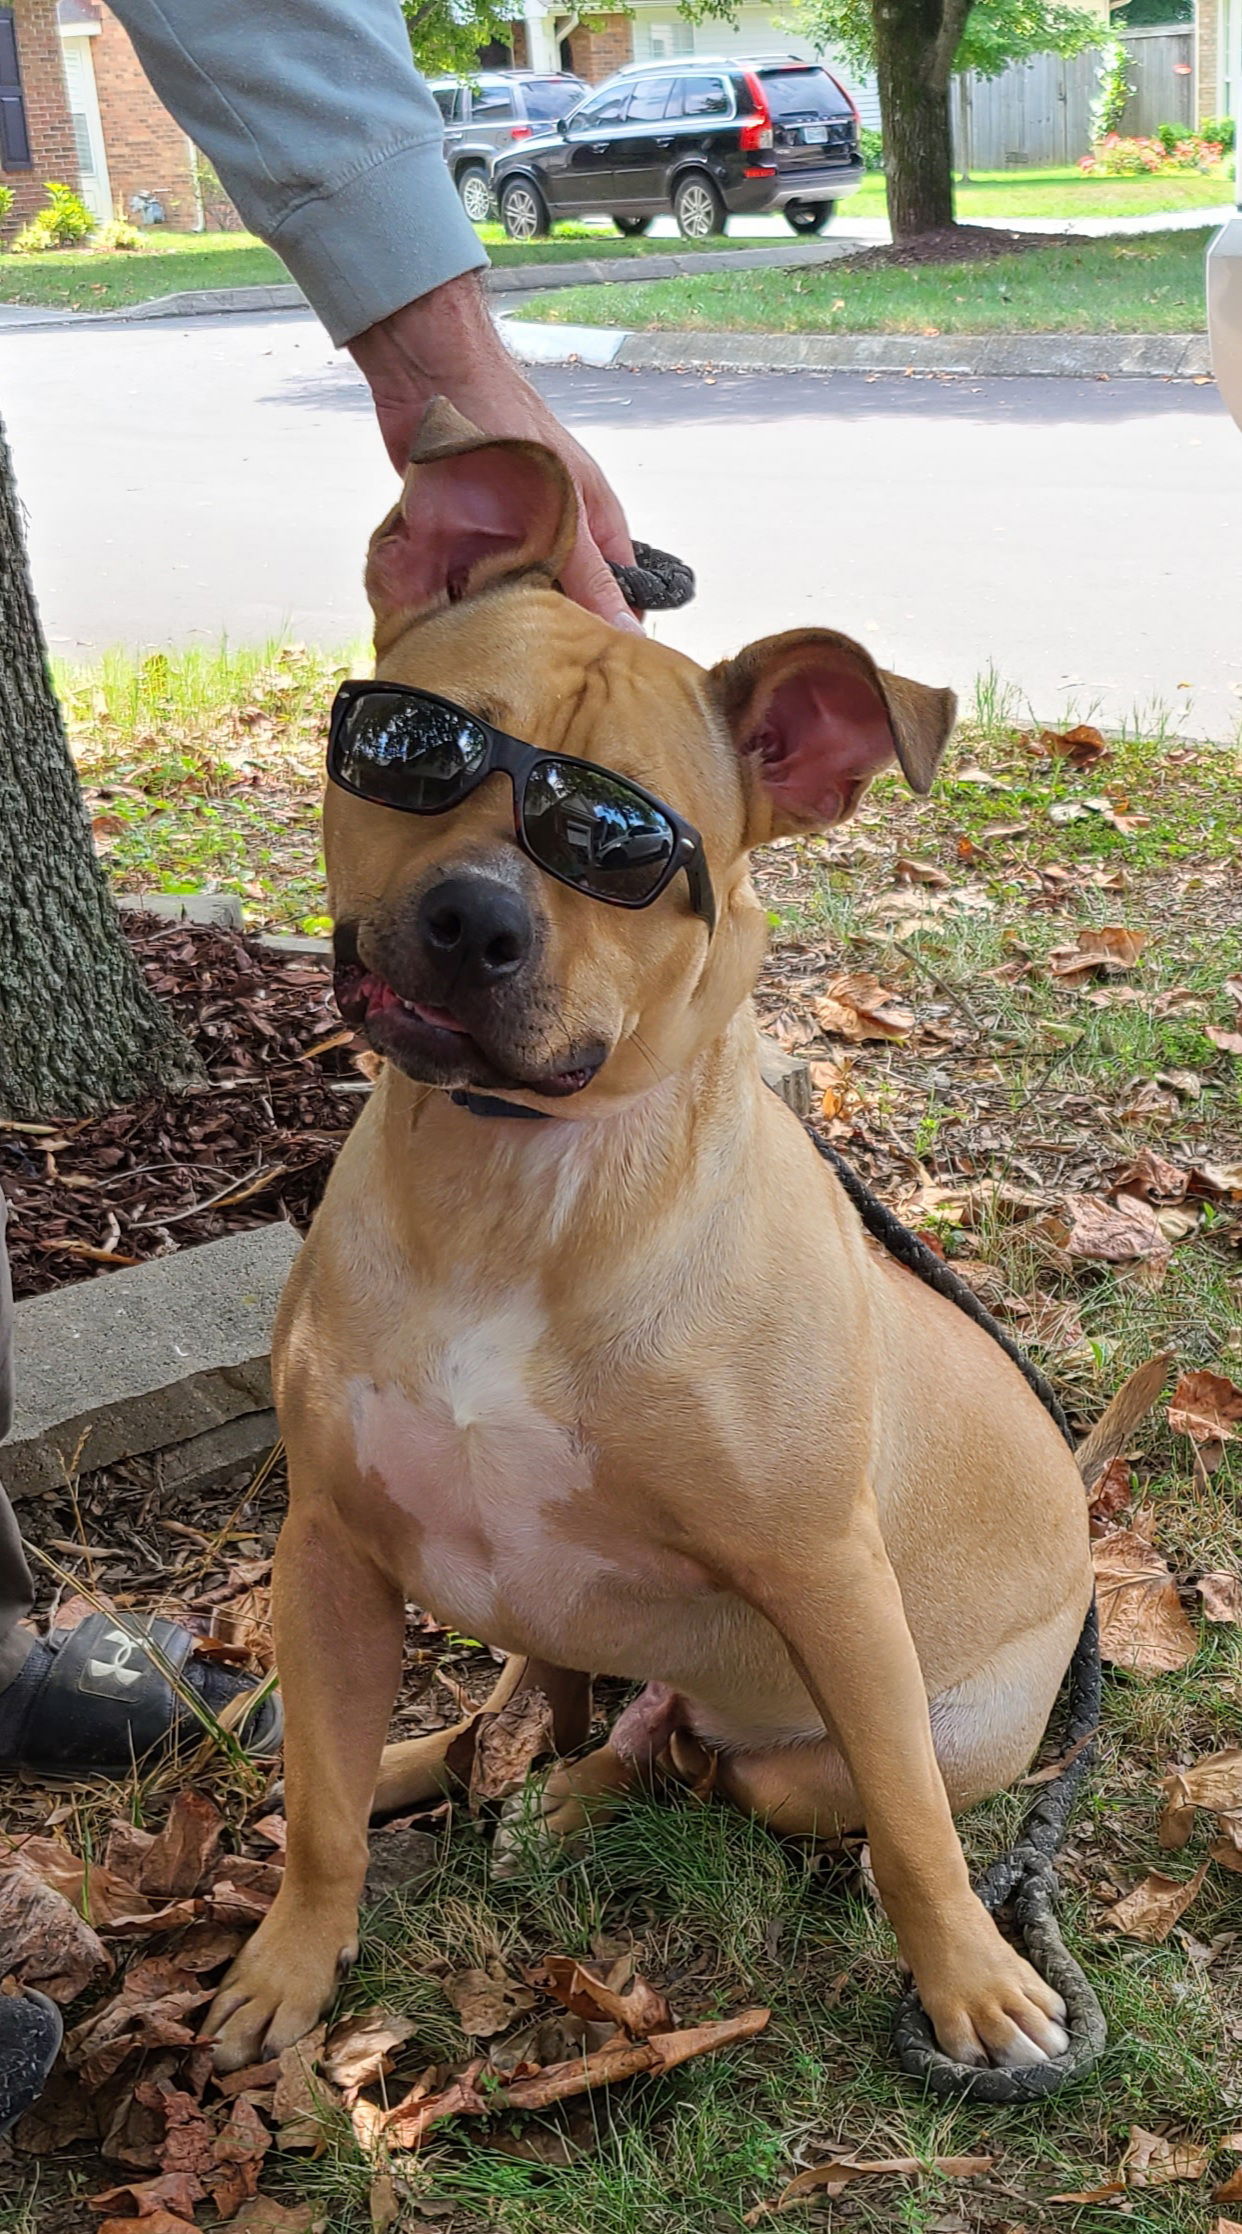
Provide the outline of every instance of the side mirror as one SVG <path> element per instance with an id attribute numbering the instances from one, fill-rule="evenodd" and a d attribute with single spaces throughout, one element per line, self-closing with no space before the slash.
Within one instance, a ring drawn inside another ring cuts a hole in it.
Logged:
<path id="1" fill-rule="evenodd" d="M 568 118 L 563 115 L 557 118 L 557 129 L 559 134 L 563 138 L 568 136 Z"/>

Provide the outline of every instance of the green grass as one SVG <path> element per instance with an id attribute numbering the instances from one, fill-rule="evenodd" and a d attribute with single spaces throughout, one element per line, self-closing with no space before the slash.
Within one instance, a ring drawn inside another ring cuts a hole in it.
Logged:
<path id="1" fill-rule="evenodd" d="M 1233 173 L 1231 163 L 1209 174 L 1191 172 L 1136 179 L 1089 177 L 1076 166 L 980 172 L 956 186 L 956 214 L 962 223 L 981 218 L 1069 218 L 1142 215 L 1226 204 L 1232 200 Z M 857 192 L 841 202 L 841 217 L 886 215 L 886 184 L 881 174 L 868 174 Z"/>
<path id="2" fill-rule="evenodd" d="M 223 233 L 145 235 L 143 249 L 131 252 L 58 251 L 28 256 L 0 255 L 0 301 L 83 310 L 120 308 L 182 290 L 289 282 L 289 274 L 276 255 L 250 235 Z"/>
<path id="3" fill-rule="evenodd" d="M 0 253 L 0 302 L 84 310 L 121 308 L 175 291 L 288 282 L 289 274 L 275 253 L 247 233 L 178 234 L 161 232 L 144 236 L 143 249 L 131 253 L 62 251 L 24 258 Z M 1232 199 L 1232 176 L 1227 168 L 1209 175 L 1192 173 L 1142 180 L 1093 179 L 1073 167 L 980 174 L 957 189 L 957 212 L 963 223 L 982 216 L 1021 218 L 1143 214 L 1216 205 Z M 498 223 L 478 228 L 493 264 L 500 268 L 517 264 L 644 256 L 684 245 L 665 238 L 626 240 L 611 230 L 566 221 L 548 239 L 520 246 L 507 240 Z M 884 178 L 872 173 L 841 206 L 840 216 L 878 217 L 887 213 Z M 755 237 L 742 234 L 709 244 L 714 248 L 755 246 Z"/>
<path id="4" fill-rule="evenodd" d="M 851 270 L 848 259 L 813 269 L 773 268 L 660 281 L 561 289 L 523 305 L 522 317 L 554 323 L 588 323 L 640 330 L 849 334 L 870 332 L 915 335 L 1020 331 L 1078 332 L 1186 332 L 1204 329 L 1204 256 L 1208 234 L 1198 231 L 1075 241 L 985 261 Z"/>
<path id="5" fill-rule="evenodd" d="M 435 2130 L 420 2153 L 394 2160 L 406 2217 L 466 2234 L 739 2234 L 746 2214 L 837 2143 L 867 2156 L 997 2153 L 986 2181 L 866 2181 L 789 2223 L 887 2234 L 998 2234 L 1002 2227 L 1084 2234 L 1107 2221 L 1048 2198 L 1097 2185 L 1121 2160 L 1130 2123 L 1211 2142 L 1235 2127 L 1241 1973 L 1228 1946 L 1205 1970 L 1201 1948 L 1242 1926 L 1242 1879 L 1213 1868 L 1183 1930 L 1157 1948 L 1106 1936 L 1101 1880 L 1128 1886 L 1153 1867 L 1187 1877 L 1207 1850 L 1207 1829 L 1183 1855 L 1162 1854 L 1155 1836 L 1160 1782 L 1170 1763 L 1237 1743 L 1242 1631 L 1203 1627 L 1197 1657 L 1180 1673 L 1143 1680 L 1107 1673 L 1099 1763 L 1073 1825 L 1064 1879 L 1066 1932 L 1100 1992 L 1112 2033 L 1105 2061 L 1079 2088 L 1023 2111 L 938 2106 L 896 2076 L 887 2041 L 898 1977 L 891 1937 L 846 1863 L 815 1872 L 745 1820 L 675 1799 L 632 1804 L 577 1858 L 535 1850 L 524 1881 L 493 1882 L 487 1842 L 461 1814 L 442 1830 L 440 1876 L 416 1901 L 393 1894 L 370 1913 L 345 2005 L 381 1999 L 418 2020 L 400 2074 L 466 2049 L 434 1969 L 630 1940 L 685 2022 L 760 2002 L 773 2009 L 770 2029 L 743 2047 L 526 2123 L 525 2135 L 562 2138 L 566 2161 L 541 2164 L 497 2153 L 469 2124 Z M 894 777 L 877 783 L 854 821 L 826 837 L 782 842 L 756 864 L 775 937 L 759 996 L 762 1016 L 803 1018 L 826 971 L 870 969 L 908 1000 L 936 1038 L 826 1052 L 851 1075 L 851 1158 L 898 1207 L 918 1197 L 917 1159 L 934 1182 L 974 1173 L 1094 1191 L 1145 1142 L 1188 1163 L 1242 1158 L 1242 1065 L 1213 1048 L 1202 1027 L 1232 1020 L 1222 981 L 1237 968 L 1236 844 L 1242 817 L 1240 744 L 1184 745 L 1157 708 L 1134 720 L 1095 769 L 1078 774 L 1022 725 L 1013 694 L 989 671 L 931 799 L 916 802 Z M 95 674 L 60 678 L 94 814 L 126 807 L 107 862 L 123 884 L 228 883 L 254 920 L 291 924 L 322 910 L 316 822 L 324 710 L 343 663 L 289 649 L 110 661 Z M 1082 1419 L 1094 1417 L 1128 1368 L 1167 1344 L 1179 1363 L 1238 1374 L 1241 1282 L 1236 1210 L 1205 1213 L 1155 1291 L 1102 1268 L 1051 1264 L 1022 1222 L 940 1227 L 951 1254 L 993 1272 L 1027 1308 L 1050 1301 L 1078 1312 L 1083 1339 L 1055 1344 L 1019 1315 L 1009 1321 Z M 1236 1442 L 1205 1490 L 1159 1408 L 1136 1437 L 1159 1546 L 1179 1575 L 1242 1565 L 1242 1464 Z M 332 2234 L 368 2234 L 371 2170 L 336 2117 L 316 2161 L 269 2156 L 264 2191 L 318 2198 Z M 1048 956 L 1083 924 L 1147 929 L 1151 942 L 1125 980 L 1074 989 L 1048 972 Z M 1206 2180 L 1128 2192 L 1123 2223 L 1140 2234 L 1206 2234 L 1215 2217 Z M 974 1868 L 1012 1839 L 1026 1795 L 1009 1793 L 972 1812 L 962 1832 Z M 1129 1115 L 1132 1096 L 1172 1070 L 1192 1074 L 1197 1094 L 1160 1113 Z M 949 888 L 900 886 L 897 863 L 915 857 L 944 873 Z M 50 2223 L 41 2211 L 0 2222 L 16 2234 Z M 1106 800 L 1136 822 L 1119 830 L 1095 809 Z"/>

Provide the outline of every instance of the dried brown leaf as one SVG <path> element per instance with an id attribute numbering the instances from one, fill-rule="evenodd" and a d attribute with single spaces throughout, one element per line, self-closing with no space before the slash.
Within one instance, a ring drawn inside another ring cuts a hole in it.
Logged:
<path id="1" fill-rule="evenodd" d="M 441 1981 L 443 1991 L 457 2012 L 462 2029 L 468 2036 L 482 2038 L 502 2032 L 521 2014 L 535 2004 L 536 1996 L 529 1988 L 508 1976 L 497 1967 L 497 1976 L 478 1968 L 466 1968 L 451 1974 Z"/>
<path id="2" fill-rule="evenodd" d="M 1203 2176 L 1213 2152 L 1212 2147 L 1156 2135 L 1132 2124 L 1129 2130 L 1129 2141 L 1121 2164 L 1127 2185 L 1132 2188 L 1162 2185 L 1199 2179 Z"/>
<path id="3" fill-rule="evenodd" d="M 305 2201 L 289 2206 L 267 2196 L 257 2196 L 244 2204 L 233 2222 L 234 2234 L 327 2234 L 327 2220 L 324 2206 Z"/>
<path id="4" fill-rule="evenodd" d="M 1183 1609 L 1172 1574 L 1162 1556 L 1135 1529 L 1114 1531 L 1091 1544 L 1100 1622 L 1100 1651 L 1104 1659 L 1138 1673 L 1171 1672 L 1187 1664 L 1197 1649 L 1197 1637 Z"/>
<path id="5" fill-rule="evenodd" d="M 636 2038 L 671 2029 L 673 2022 L 667 1998 L 640 1977 L 635 1977 L 625 1993 L 598 1979 L 590 1970 L 569 1956 L 551 1956 L 527 1975 L 531 1983 L 547 1991 L 575 2015 L 587 2020 L 608 2019 Z"/>
<path id="6" fill-rule="evenodd" d="M 1117 926 L 1096 929 L 1089 928 L 1078 931 L 1074 945 L 1054 949 L 1049 958 L 1049 972 L 1065 981 L 1076 983 L 1089 977 L 1125 971 L 1135 966 L 1149 940 L 1149 934 Z"/>
<path id="7" fill-rule="evenodd" d="M 0 1871 L 0 1975 L 14 1974 L 22 1983 L 38 1988 L 60 2003 L 68 2003 L 114 1970 L 113 1960 L 94 1929 L 66 1898 L 18 1862 Z"/>
<path id="8" fill-rule="evenodd" d="M 1151 1258 L 1168 1260 L 1169 1247 L 1153 1207 L 1129 1195 L 1114 1204 L 1105 1198 L 1076 1193 L 1065 1196 L 1060 1217 L 1051 1222 L 1064 1227 L 1064 1232 L 1054 1236 L 1071 1257 L 1087 1261 L 1126 1263 Z"/>
<path id="9" fill-rule="evenodd" d="M 1242 1625 L 1242 1576 L 1224 1571 L 1210 1571 L 1198 1576 L 1194 1586 L 1200 1598 L 1205 1619 L 1211 1623 L 1223 1625 Z"/>
<path id="10" fill-rule="evenodd" d="M 392 2069 L 392 2050 L 404 2044 L 417 2029 L 413 2018 L 395 2015 L 379 2006 L 341 2020 L 327 2035 L 321 2059 L 322 2074 L 332 2084 L 344 2090 L 358 2090 Z"/>
<path id="11" fill-rule="evenodd" d="M 1223 1442 L 1232 1438 L 1242 1417 L 1242 1391 L 1227 1377 L 1203 1370 L 1183 1375 L 1171 1395 L 1168 1408 L 1169 1424 L 1174 1431 L 1187 1435 L 1196 1443 Z"/>
<path id="12" fill-rule="evenodd" d="M 543 1692 L 534 1685 L 519 1692 L 499 1711 L 478 1716 L 469 1791 L 471 1813 L 477 1813 L 482 1805 L 507 1798 L 520 1790 L 536 1760 L 554 1751 L 552 1706 Z"/>
<path id="13" fill-rule="evenodd" d="M 124 2214 L 145 2221 L 161 2210 L 192 2219 L 196 2204 L 206 2194 L 202 2184 L 192 2173 L 181 2171 L 161 2174 L 148 2181 L 124 2183 L 93 2195 L 87 2199 L 91 2209 L 105 2213 Z"/>
<path id="14" fill-rule="evenodd" d="M 776 2211 L 783 2211 L 814 2195 L 835 2196 L 854 2180 L 867 2177 L 917 2177 L 932 2173 L 948 2178 L 978 2177 L 992 2170 L 998 2160 L 994 2155 L 934 2157 L 925 2161 L 910 2157 L 871 2160 L 835 2159 L 809 2168 L 795 2177 L 780 2194 L 775 2205 Z"/>
<path id="15" fill-rule="evenodd" d="M 1181 1202 L 1188 1192 L 1191 1173 L 1145 1145 L 1113 1182 L 1114 1193 L 1130 1195 L 1153 1204 L 1175 1204 Z"/>
<path id="16" fill-rule="evenodd" d="M 1212 2189 L 1213 2200 L 1219 2202 L 1242 2202 L 1242 2166 Z"/>
<path id="17" fill-rule="evenodd" d="M 196 2223 L 160 2207 L 151 2215 L 109 2218 L 101 2223 L 97 2234 L 198 2234 Z"/>
<path id="18" fill-rule="evenodd" d="M 855 1043 L 868 1039 L 901 1040 L 908 1036 L 914 1026 L 914 1014 L 895 993 L 887 989 L 869 972 L 840 974 L 827 981 L 823 995 L 813 1003 L 816 1020 L 824 1032 Z"/>
<path id="19" fill-rule="evenodd" d="M 1105 1930 L 1153 1944 L 1162 1942 L 1198 1895 L 1208 1870 L 1205 1862 L 1190 1880 L 1178 1881 L 1154 1871 L 1109 1911 L 1104 1926 Z"/>
<path id="20" fill-rule="evenodd" d="M 322 2024 L 281 2053 L 271 2116 L 277 2127 L 277 2145 L 282 2151 L 307 2150 L 317 2153 L 322 2144 L 322 2107 L 325 2097 L 325 2089 L 316 2083 L 315 2075 L 324 2047 L 327 2027 Z"/>
<path id="21" fill-rule="evenodd" d="M 195 1892 L 217 1850 L 223 1829 L 223 1816 L 204 1792 L 178 1792 L 168 1812 L 168 1819 L 147 1854 L 137 1888 L 143 1892 L 158 1892 L 169 1900 L 184 1892 Z"/>
<path id="22" fill-rule="evenodd" d="M 1065 759 L 1076 769 L 1083 770 L 1091 768 L 1107 755 L 1110 748 L 1101 732 L 1092 725 L 1080 724 L 1061 734 L 1047 729 L 1040 731 L 1039 743 L 1045 750 Z"/>

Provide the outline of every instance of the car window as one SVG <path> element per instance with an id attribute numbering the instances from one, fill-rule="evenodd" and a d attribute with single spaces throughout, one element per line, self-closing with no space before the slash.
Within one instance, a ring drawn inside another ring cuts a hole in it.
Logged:
<path id="1" fill-rule="evenodd" d="M 638 79 L 634 84 L 626 119 L 631 124 L 662 120 L 665 116 L 667 103 L 676 82 L 672 75 Z"/>
<path id="2" fill-rule="evenodd" d="M 680 81 L 680 113 L 687 118 L 717 117 L 730 115 L 731 105 L 723 80 L 716 78 L 685 78 Z"/>
<path id="3" fill-rule="evenodd" d="M 485 83 L 475 87 L 472 98 L 472 117 L 475 122 L 492 123 L 511 118 L 516 114 L 512 89 L 507 85 Z"/>
<path id="4" fill-rule="evenodd" d="M 445 124 L 453 120 L 458 111 L 461 89 L 452 85 L 444 85 L 431 88 Z"/>
<path id="5" fill-rule="evenodd" d="M 614 88 L 605 88 L 575 111 L 570 121 L 570 130 L 574 135 L 585 134 L 624 120 L 631 91 L 629 84 L 623 84 Z"/>
<path id="6" fill-rule="evenodd" d="M 767 105 L 773 118 L 780 121 L 836 118 L 853 114 L 848 100 L 826 72 L 813 68 L 795 69 L 762 70 L 758 73 Z"/>
<path id="7" fill-rule="evenodd" d="M 579 100 L 583 89 L 579 80 L 569 76 L 524 81 L 521 88 L 527 116 L 535 120 L 556 119 L 567 114 Z"/>

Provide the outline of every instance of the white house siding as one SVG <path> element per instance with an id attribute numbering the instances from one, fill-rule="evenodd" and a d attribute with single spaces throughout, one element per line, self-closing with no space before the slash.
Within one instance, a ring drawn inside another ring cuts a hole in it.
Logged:
<path id="1" fill-rule="evenodd" d="M 735 27 L 713 22 L 697 25 L 688 24 L 673 6 L 635 6 L 632 22 L 635 61 L 671 59 L 681 55 L 767 55 L 792 54 L 808 60 L 821 59 L 807 40 L 776 27 L 771 11 L 758 6 L 742 6 Z M 878 129 L 881 121 L 874 78 L 855 74 L 828 50 L 822 57 L 826 66 L 846 86 L 857 103 L 863 125 Z"/>

